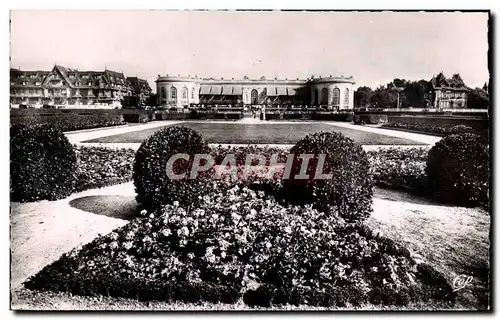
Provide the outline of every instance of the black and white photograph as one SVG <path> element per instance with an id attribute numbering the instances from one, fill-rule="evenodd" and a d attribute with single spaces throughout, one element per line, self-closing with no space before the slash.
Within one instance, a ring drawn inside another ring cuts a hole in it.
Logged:
<path id="1" fill-rule="evenodd" d="M 492 311 L 492 113 L 492 53 L 493 13 L 487 7 L 480 11 L 352 10 L 72 10 L 10 9 L 9 109 L 10 311 L 374 311 Z"/>

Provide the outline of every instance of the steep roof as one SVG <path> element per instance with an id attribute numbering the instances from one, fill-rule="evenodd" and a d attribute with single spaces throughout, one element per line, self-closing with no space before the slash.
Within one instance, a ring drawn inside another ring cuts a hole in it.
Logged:
<path id="1" fill-rule="evenodd" d="M 458 73 L 453 75 L 452 78 L 446 78 L 443 73 L 444 72 L 440 72 L 438 75 L 433 77 L 429 83 L 431 88 L 434 89 L 466 89 L 466 87 L 462 79 Z"/>

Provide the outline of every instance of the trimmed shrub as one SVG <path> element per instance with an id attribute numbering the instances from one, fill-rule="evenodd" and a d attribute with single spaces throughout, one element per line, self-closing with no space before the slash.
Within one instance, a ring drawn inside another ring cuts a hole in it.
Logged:
<path id="1" fill-rule="evenodd" d="M 208 181 L 207 177 L 200 176 L 195 179 L 184 179 L 172 180 L 167 175 L 167 162 L 173 155 L 183 153 L 189 155 L 189 161 L 179 160 L 175 161 L 173 170 L 175 174 L 189 173 L 192 163 L 195 154 L 209 154 L 210 152 L 207 144 L 199 133 L 189 128 L 181 126 L 170 126 L 157 132 L 143 142 L 136 154 L 133 169 L 133 179 L 137 196 L 137 200 L 144 207 L 148 209 L 155 209 L 164 204 L 171 204 L 175 201 L 186 205 L 190 205 L 198 201 L 198 197 L 207 187 Z M 208 177 L 209 172 L 206 172 Z"/>
<path id="2" fill-rule="evenodd" d="M 11 184 L 10 188 L 11 200 L 23 202 L 42 200 L 55 200 L 63 198 L 71 194 L 75 185 L 76 156 L 72 146 L 64 134 L 52 126 L 46 124 L 33 126 L 11 126 L 10 155 L 10 174 Z"/>
<path id="3" fill-rule="evenodd" d="M 486 139 L 480 135 L 468 133 L 448 135 L 433 146 L 429 152 L 426 169 L 430 188 L 436 198 L 442 201 L 452 203 L 457 205 L 474 206 L 478 205 L 487 206 L 488 200 L 490 172 L 489 161 L 489 147 Z"/>
<path id="4" fill-rule="evenodd" d="M 370 174 L 368 157 L 362 147 L 351 139 L 335 132 L 322 132 L 308 135 L 300 141 L 291 149 L 290 153 L 295 155 L 294 161 L 289 179 L 285 179 L 283 194 L 285 198 L 293 203 L 301 204 L 306 203 L 314 203 L 316 207 L 332 210 L 338 215 L 347 220 L 362 220 L 370 215 L 373 193 L 373 182 Z M 299 173 L 302 160 L 298 158 L 300 154 L 315 154 L 314 158 L 310 160 L 307 171 L 308 179 L 296 179 L 295 175 Z M 318 154 L 325 154 L 326 158 L 323 167 L 322 173 L 332 175 L 332 179 L 314 179 L 319 158 Z"/>

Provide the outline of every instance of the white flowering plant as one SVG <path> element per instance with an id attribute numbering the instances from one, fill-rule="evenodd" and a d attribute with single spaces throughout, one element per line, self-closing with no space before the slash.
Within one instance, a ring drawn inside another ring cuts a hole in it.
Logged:
<path id="1" fill-rule="evenodd" d="M 27 284 L 28 288 L 68 291 L 78 294 L 107 294 L 124 297 L 134 297 L 134 294 L 143 299 L 164 299 L 192 301 L 216 301 L 235 302 L 242 299 L 250 305 L 289 304 L 306 304 L 328 306 L 341 306 L 347 303 L 356 304 L 372 301 L 389 305 L 406 304 L 425 295 L 429 298 L 449 301 L 453 298 L 445 284 L 436 289 L 436 283 L 430 284 L 418 281 L 421 276 L 418 265 L 407 250 L 388 240 L 374 235 L 360 224 L 350 223 L 340 217 L 314 209 L 310 206 L 284 206 L 262 191 L 255 191 L 243 186 L 235 186 L 224 192 L 209 193 L 202 196 L 196 208 L 187 207 L 177 202 L 165 206 L 154 216 L 147 214 L 77 250 L 73 250 L 29 280 Z"/>

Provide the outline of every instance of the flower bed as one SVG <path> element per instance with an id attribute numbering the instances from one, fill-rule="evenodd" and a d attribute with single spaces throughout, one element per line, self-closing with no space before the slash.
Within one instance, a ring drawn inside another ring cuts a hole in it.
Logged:
<path id="1" fill-rule="evenodd" d="M 214 191 L 204 196 L 198 207 L 189 210 L 176 204 L 163 207 L 160 215 L 146 215 L 107 235 L 99 238 L 79 249 L 72 250 L 28 280 L 25 284 L 28 289 L 66 291 L 81 295 L 107 295 L 145 300 L 156 300 L 197 302 L 202 301 L 233 303 L 241 299 L 250 306 L 297 304 L 332 307 L 370 303 L 376 305 L 402 305 L 419 301 L 443 301 L 453 303 L 455 294 L 442 276 L 429 267 L 416 262 L 407 250 L 387 239 L 374 235 L 360 225 L 347 223 L 341 218 L 315 210 L 308 206 L 282 206 L 263 192 L 255 192 L 247 188 L 234 187 L 227 192 Z"/>
<path id="2" fill-rule="evenodd" d="M 440 136 L 442 136 L 454 133 L 473 132 L 484 134 L 488 135 L 488 130 L 479 129 L 475 129 L 469 126 L 463 125 L 451 124 L 447 124 L 423 123 L 417 123 L 395 122 L 390 122 L 381 126 L 388 128 L 402 129 L 405 130 L 421 132 L 430 133 Z"/>
<path id="3" fill-rule="evenodd" d="M 77 157 L 77 165 L 75 189 L 73 190 L 76 192 L 94 188 L 101 188 L 107 186 L 131 181 L 132 177 L 132 165 L 134 160 L 135 152 L 133 149 L 112 149 L 101 147 L 92 147 L 74 146 Z"/>
<path id="4" fill-rule="evenodd" d="M 425 170 L 427 157 L 428 149 L 424 148 L 414 148 L 406 149 L 391 148 L 387 149 L 380 149 L 367 152 L 370 163 L 370 173 L 372 174 L 375 185 L 384 188 L 402 190 L 423 195 L 426 188 L 427 183 Z"/>

